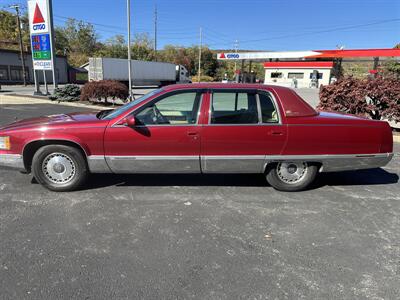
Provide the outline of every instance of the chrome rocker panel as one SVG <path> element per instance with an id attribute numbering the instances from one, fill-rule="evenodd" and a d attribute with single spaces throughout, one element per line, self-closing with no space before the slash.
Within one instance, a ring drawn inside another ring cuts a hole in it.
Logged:
<path id="1" fill-rule="evenodd" d="M 382 167 L 388 164 L 393 157 L 393 153 L 378 153 L 376 154 L 324 155 L 256 155 L 234 156 L 146 156 L 105 156 L 97 155 L 88 157 L 88 164 L 89 168 L 92 173 L 195 173 L 263 173 L 268 164 L 281 161 L 298 161 L 317 162 L 323 164 L 319 172 L 331 172 L 375 168 Z"/>
<path id="2" fill-rule="evenodd" d="M 360 154 L 338 155 L 299 155 L 277 156 L 268 156 L 267 158 L 268 162 L 277 161 L 298 161 L 317 162 L 323 164 L 319 172 L 329 172 L 344 171 L 366 169 L 377 168 L 382 167 L 387 165 L 393 157 L 393 153 L 378 153 L 376 154 Z"/>
<path id="3" fill-rule="evenodd" d="M 1 167 L 5 167 L 15 169 L 20 171 L 24 171 L 26 169 L 25 168 L 22 155 L 16 154 L 0 154 L 0 165 Z"/>

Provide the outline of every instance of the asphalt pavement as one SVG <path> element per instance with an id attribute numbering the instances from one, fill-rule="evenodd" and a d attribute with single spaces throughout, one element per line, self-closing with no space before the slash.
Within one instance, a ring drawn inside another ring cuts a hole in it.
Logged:
<path id="1" fill-rule="evenodd" d="M 45 190 L 28 175 L 0 168 L 0 299 L 398 299 L 400 292 L 400 158 L 398 154 L 386 168 L 362 171 L 321 174 L 313 187 L 308 191 L 293 193 L 277 192 L 266 184 L 262 176 L 254 175 L 93 175 L 85 190 L 69 193 L 56 193 Z M 50 104 L 0 105 L 0 124 L 6 124 L 18 118 L 75 111 L 76 108 Z M 400 152 L 400 145 L 396 144 L 395 151 Z"/>

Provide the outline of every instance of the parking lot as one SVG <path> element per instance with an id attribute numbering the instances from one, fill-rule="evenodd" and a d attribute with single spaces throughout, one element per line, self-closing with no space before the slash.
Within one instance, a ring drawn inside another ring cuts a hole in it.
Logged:
<path id="1" fill-rule="evenodd" d="M 386 168 L 352 172 L 322 174 L 310 190 L 296 193 L 280 193 L 268 186 L 262 176 L 254 175 L 94 175 L 85 190 L 69 193 L 56 193 L 45 190 L 27 175 L 0 168 L 0 299 L 7 299 L 160 299 L 184 299 L 191 298 L 214 299 L 396 299 L 400 293 L 400 156 L 397 154 Z M 50 104 L 0 105 L 0 126 L 13 121 L 15 117 L 19 118 L 76 111 L 74 107 Z M 395 152 L 400 153 L 400 144 L 395 144 Z"/>

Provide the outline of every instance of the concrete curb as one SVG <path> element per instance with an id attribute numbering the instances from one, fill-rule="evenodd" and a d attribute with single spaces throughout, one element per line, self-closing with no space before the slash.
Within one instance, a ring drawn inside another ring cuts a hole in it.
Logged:
<path id="1" fill-rule="evenodd" d="M 42 97 L 36 97 L 24 95 L 0 95 L 0 105 L 14 104 L 18 105 L 27 104 L 50 104 L 68 106 L 77 107 L 88 108 L 96 110 L 103 110 L 110 109 L 110 107 L 106 107 L 86 104 L 73 102 L 64 102 L 52 101 L 46 98 Z"/>

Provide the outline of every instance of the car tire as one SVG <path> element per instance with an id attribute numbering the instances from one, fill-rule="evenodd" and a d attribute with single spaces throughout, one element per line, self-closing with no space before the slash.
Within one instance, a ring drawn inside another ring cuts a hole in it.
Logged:
<path id="1" fill-rule="evenodd" d="M 266 178 L 269 184 L 274 188 L 280 191 L 292 192 L 296 191 L 300 191 L 306 189 L 314 180 L 318 172 L 318 165 L 310 163 L 301 161 L 282 161 L 284 162 L 279 162 L 273 165 L 266 174 Z"/>
<path id="2" fill-rule="evenodd" d="M 62 145 L 49 145 L 40 148 L 34 155 L 32 163 L 32 171 L 35 178 L 41 185 L 52 191 L 62 192 L 65 191 L 72 191 L 81 187 L 88 177 L 88 169 L 86 161 L 80 150 L 73 147 Z"/>

